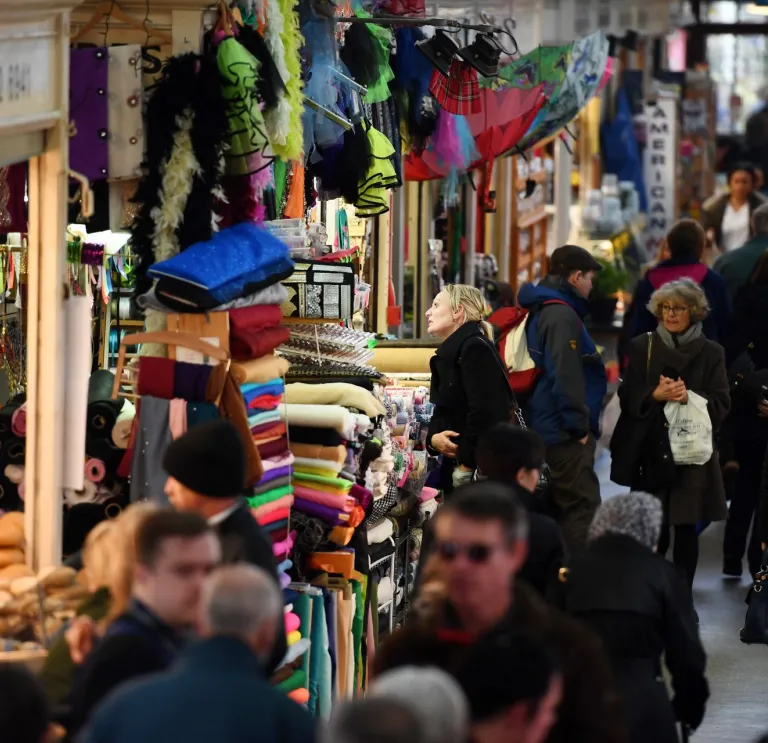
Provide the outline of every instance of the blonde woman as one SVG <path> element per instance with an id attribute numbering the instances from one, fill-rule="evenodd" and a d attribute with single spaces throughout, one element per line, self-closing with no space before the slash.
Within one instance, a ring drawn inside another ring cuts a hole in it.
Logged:
<path id="1" fill-rule="evenodd" d="M 47 693 L 54 702 L 62 703 L 70 692 L 75 669 L 91 649 L 95 636 L 101 633 L 107 625 L 127 609 L 132 587 L 135 562 L 135 537 L 139 527 L 149 514 L 158 509 L 153 503 L 137 503 L 124 510 L 117 519 L 100 522 L 88 535 L 83 549 L 83 579 L 90 595 L 78 609 L 78 615 L 66 633 L 52 644 L 41 678 Z"/>
<path id="2" fill-rule="evenodd" d="M 433 451 L 443 455 L 441 485 L 445 492 L 471 480 L 476 467 L 475 452 L 480 435 L 498 423 L 509 421 L 512 410 L 512 398 L 503 365 L 494 345 L 492 325 L 484 321 L 487 306 L 479 289 L 464 285 L 449 285 L 438 294 L 426 314 L 428 332 L 442 341 L 430 363 L 431 375 L 431 401 L 436 405 L 428 433 L 428 445 Z"/>

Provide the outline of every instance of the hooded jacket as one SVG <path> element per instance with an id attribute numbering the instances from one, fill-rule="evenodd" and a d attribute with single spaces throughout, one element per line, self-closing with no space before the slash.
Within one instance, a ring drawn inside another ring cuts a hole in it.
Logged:
<path id="1" fill-rule="evenodd" d="M 550 276 L 541 281 L 538 285 L 526 284 L 519 290 L 519 303 L 531 313 L 526 329 L 526 338 L 530 355 L 541 374 L 528 403 L 529 424 L 543 439 L 547 446 L 583 439 L 589 432 L 599 438 L 599 421 L 607 386 L 605 367 L 595 344 L 584 325 L 583 320 L 589 305 L 566 281 Z M 548 300 L 564 301 L 568 306 L 559 303 L 542 306 Z"/>
<path id="2" fill-rule="evenodd" d="M 645 277 L 638 283 L 629 312 L 629 339 L 645 333 L 654 332 L 659 320 L 646 308 L 653 293 L 667 283 L 680 279 L 688 278 L 700 285 L 706 296 L 710 307 L 710 312 L 703 324 L 703 331 L 707 338 L 716 342 L 722 342 L 726 339 L 731 308 L 725 281 L 720 275 L 696 259 L 687 258 L 675 258 L 660 262 L 657 266 L 649 270 Z"/>

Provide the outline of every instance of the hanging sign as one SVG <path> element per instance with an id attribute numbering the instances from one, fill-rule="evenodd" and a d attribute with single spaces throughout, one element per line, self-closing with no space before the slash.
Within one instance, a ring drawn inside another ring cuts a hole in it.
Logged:
<path id="1" fill-rule="evenodd" d="M 0 25 L 0 131 L 9 127 L 31 129 L 37 121 L 43 126 L 51 125 L 49 119 L 58 118 L 57 96 L 55 85 L 55 61 L 56 42 L 54 21 Z"/>
<path id="2" fill-rule="evenodd" d="M 660 99 L 654 103 L 645 105 L 646 145 L 643 155 L 643 170 L 648 199 L 648 217 L 645 236 L 645 248 L 647 257 L 656 256 L 659 244 L 669 231 L 676 220 L 677 162 L 676 148 L 677 144 L 677 101 L 672 99 Z"/>

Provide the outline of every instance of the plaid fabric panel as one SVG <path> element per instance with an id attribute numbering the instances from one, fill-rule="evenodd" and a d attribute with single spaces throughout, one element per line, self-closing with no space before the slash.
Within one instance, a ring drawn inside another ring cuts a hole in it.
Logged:
<path id="1" fill-rule="evenodd" d="M 449 113 L 457 115 L 467 115 L 480 113 L 482 109 L 477 71 L 466 62 L 454 59 L 451 63 L 448 78 L 435 69 L 433 74 L 429 89 L 431 93 L 443 109 Z"/>

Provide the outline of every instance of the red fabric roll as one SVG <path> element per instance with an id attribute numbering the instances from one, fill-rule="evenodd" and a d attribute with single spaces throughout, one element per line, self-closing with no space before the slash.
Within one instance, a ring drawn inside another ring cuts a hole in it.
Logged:
<path id="1" fill-rule="evenodd" d="M 266 305 L 235 309 L 229 312 L 230 320 L 230 344 L 232 357 L 238 360 L 246 360 L 257 359 L 270 353 L 280 345 L 288 340 L 290 333 L 287 327 L 280 325 L 282 318 L 282 311 L 278 305 Z"/>
<path id="2" fill-rule="evenodd" d="M 280 439 L 259 445 L 257 443 L 257 447 L 262 459 L 272 458 L 282 455 L 288 451 L 287 436 L 282 436 Z"/>
<path id="3" fill-rule="evenodd" d="M 261 525 L 267 525 L 276 521 L 290 518 L 290 507 L 286 507 L 269 513 L 257 518 L 257 522 Z"/>

